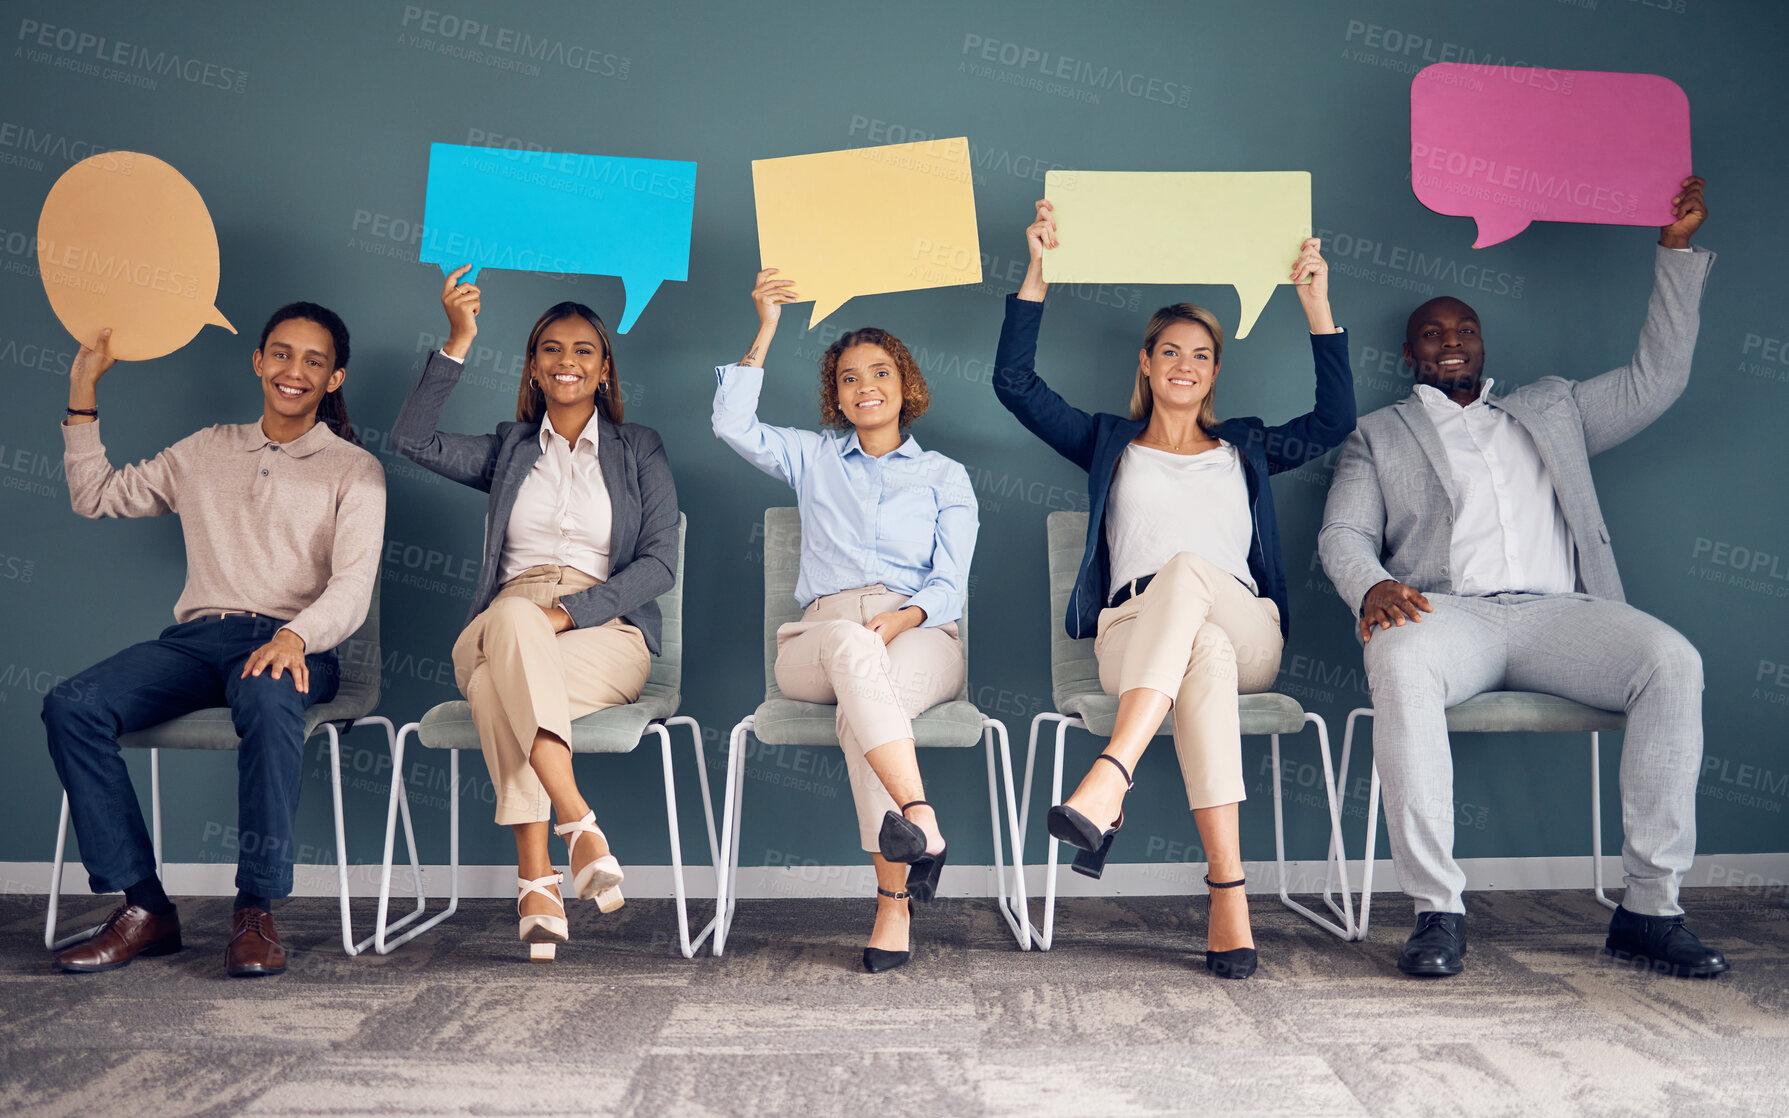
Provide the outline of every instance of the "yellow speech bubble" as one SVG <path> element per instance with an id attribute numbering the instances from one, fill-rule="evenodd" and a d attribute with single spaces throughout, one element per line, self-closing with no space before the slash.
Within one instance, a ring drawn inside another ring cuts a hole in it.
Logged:
<path id="1" fill-rule="evenodd" d="M 1278 284 L 1286 284 L 1303 242 L 1311 233 L 1311 175 L 1307 172 L 1128 172 L 1048 171 L 1045 194 L 1053 206 L 1061 244 L 1043 254 L 1045 281 L 1071 283 L 1225 284 L 1235 286 L 1241 303 L 1235 338 L 1246 337 Z"/>
<path id="2" fill-rule="evenodd" d="M 978 283 L 982 275 L 968 140 L 963 137 L 752 161 L 762 267 L 774 267 L 814 304 L 808 327 L 812 328 L 854 296 Z"/>
<path id="3" fill-rule="evenodd" d="M 206 323 L 237 332 L 214 305 L 221 270 L 215 229 L 201 195 L 177 170 L 162 160 L 140 153 L 116 151 L 97 154 L 70 167 L 49 190 L 38 224 L 38 263 L 45 292 L 58 319 L 79 343 L 97 347 L 101 330 L 112 328 L 109 353 L 121 360 L 144 360 L 164 356 L 187 344 Z"/>

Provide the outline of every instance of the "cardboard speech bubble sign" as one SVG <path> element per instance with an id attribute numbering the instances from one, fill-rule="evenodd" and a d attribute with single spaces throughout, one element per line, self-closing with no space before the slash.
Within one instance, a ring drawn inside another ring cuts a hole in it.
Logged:
<path id="1" fill-rule="evenodd" d="M 1477 227 L 1476 249 L 1511 239 L 1535 220 L 1662 227 L 1674 221 L 1671 200 L 1692 172 L 1688 96 L 1673 82 L 1659 75 L 1443 63 L 1426 67 L 1414 77 L 1411 89 L 1411 182 L 1416 197 L 1427 208 L 1442 215 L 1474 217 Z"/>
<path id="2" fill-rule="evenodd" d="M 1235 339 L 1246 337 L 1278 285 L 1286 283 L 1303 241 L 1311 235 L 1311 177 L 1309 172 L 1119 172 L 1047 171 L 1044 191 L 1053 206 L 1061 243 L 1043 254 L 1043 276 L 1048 283 L 1222 284 L 1234 286 L 1241 302 Z"/>
<path id="3" fill-rule="evenodd" d="M 142 153 L 116 151 L 97 154 L 70 167 L 50 189 L 38 223 L 37 252 L 41 279 L 52 309 L 68 332 L 83 345 L 97 346 L 101 330 L 112 329 L 108 352 L 119 360 L 138 361 L 162 357 L 186 345 L 206 323 L 237 332 L 215 305 L 221 267 L 216 233 L 206 205 L 196 189 L 176 169 L 160 159 Z"/>
<path id="4" fill-rule="evenodd" d="M 474 267 L 461 282 L 475 282 L 482 268 L 620 276 L 627 300 L 617 331 L 626 334 L 664 280 L 687 280 L 697 166 L 694 162 L 506 149 L 436 143 L 431 145 L 420 261 L 438 264 L 446 274 L 468 263 Z"/>
<path id="5" fill-rule="evenodd" d="M 967 137 L 954 138 L 753 161 L 752 166 L 762 267 L 774 267 L 814 304 L 808 326 L 810 330 L 854 296 L 980 283 L 982 270 L 973 194 L 973 171 Z"/>

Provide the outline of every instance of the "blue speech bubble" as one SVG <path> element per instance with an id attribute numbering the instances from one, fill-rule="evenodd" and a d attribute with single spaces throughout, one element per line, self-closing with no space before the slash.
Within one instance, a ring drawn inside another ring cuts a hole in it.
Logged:
<path id="1" fill-rule="evenodd" d="M 420 260 L 450 273 L 466 263 L 474 266 L 461 282 L 474 282 L 483 268 L 620 276 L 627 298 L 618 331 L 626 334 L 663 280 L 687 281 L 697 164 L 692 162 L 504 149 L 435 143 L 431 147 Z"/>

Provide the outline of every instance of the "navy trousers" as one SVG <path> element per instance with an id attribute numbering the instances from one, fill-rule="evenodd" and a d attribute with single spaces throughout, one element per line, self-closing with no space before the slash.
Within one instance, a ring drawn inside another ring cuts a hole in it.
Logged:
<path id="1" fill-rule="evenodd" d="M 239 678 L 249 655 L 272 638 L 284 621 L 261 617 L 203 618 L 169 627 L 155 640 L 134 645 L 57 686 L 45 699 L 43 714 L 50 754 L 70 802 L 71 816 L 94 893 L 117 892 L 156 873 L 152 843 L 117 741 L 120 736 L 201 709 L 229 706 L 238 736 L 238 889 L 273 899 L 291 893 L 294 824 L 301 786 L 305 710 L 334 697 L 339 681 L 335 651 L 306 656 L 310 691 L 300 694 L 290 673 Z"/>

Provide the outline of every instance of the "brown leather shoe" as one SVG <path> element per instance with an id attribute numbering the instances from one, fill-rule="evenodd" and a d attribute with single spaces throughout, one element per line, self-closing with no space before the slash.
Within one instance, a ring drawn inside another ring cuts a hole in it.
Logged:
<path id="1" fill-rule="evenodd" d="M 234 911 L 232 921 L 232 937 L 226 950 L 226 969 L 229 977 L 255 977 L 281 974 L 286 968 L 286 955 L 269 912 L 260 909 L 245 908 Z"/>
<path id="2" fill-rule="evenodd" d="M 57 968 L 68 973 L 89 973 L 106 971 L 126 966 L 139 955 L 154 956 L 178 952 L 182 946 L 177 909 L 172 905 L 163 913 L 154 916 L 141 906 L 125 903 L 114 910 L 91 938 L 60 953 L 53 962 Z"/>

